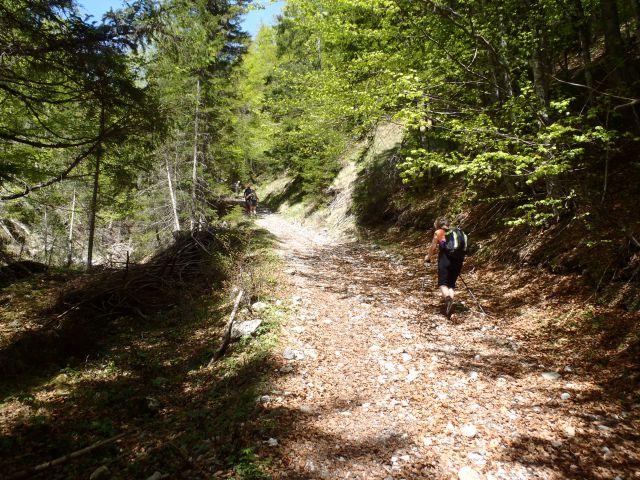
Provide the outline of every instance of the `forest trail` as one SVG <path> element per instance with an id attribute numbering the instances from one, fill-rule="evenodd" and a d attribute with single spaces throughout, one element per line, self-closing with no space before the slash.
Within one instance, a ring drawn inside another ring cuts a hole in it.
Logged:
<path id="1" fill-rule="evenodd" d="M 635 408 L 631 415 L 605 395 L 587 374 L 565 363 L 543 364 L 535 346 L 511 331 L 504 318 L 482 317 L 465 291 L 460 288 L 458 315 L 448 322 L 439 312 L 440 300 L 435 287 L 435 271 L 428 272 L 425 293 L 421 293 L 424 277 L 419 258 L 403 258 L 363 244 L 343 242 L 287 221 L 275 214 L 262 215 L 257 223 L 277 237 L 279 250 L 284 258 L 293 319 L 284 329 L 276 376 L 259 403 L 258 430 L 265 433 L 261 457 L 272 457 L 273 463 L 268 468 L 274 478 L 381 479 L 478 479 L 638 478 L 638 447 L 633 418 L 638 416 Z M 467 282 L 482 290 L 479 274 L 467 267 Z"/>

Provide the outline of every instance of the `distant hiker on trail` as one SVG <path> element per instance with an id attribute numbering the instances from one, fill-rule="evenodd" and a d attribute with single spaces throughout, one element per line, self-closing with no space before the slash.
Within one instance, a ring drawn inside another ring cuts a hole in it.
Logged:
<path id="1" fill-rule="evenodd" d="M 258 199 L 256 192 L 252 189 L 250 185 L 247 185 L 244 191 L 244 195 L 245 203 L 249 216 L 255 216 L 257 215 L 256 211 L 257 207 Z"/>
<path id="2" fill-rule="evenodd" d="M 467 235 L 459 228 L 450 228 L 449 221 L 445 218 L 438 218 L 434 224 L 435 231 L 432 242 L 427 253 L 424 258 L 425 262 L 430 264 L 434 256 L 438 254 L 438 285 L 441 291 L 444 301 L 445 315 L 449 318 L 453 311 L 454 291 L 457 280 L 461 272 L 467 248 Z"/>
<path id="3" fill-rule="evenodd" d="M 238 179 L 234 185 L 235 193 L 236 196 L 238 196 L 240 192 L 240 189 L 241 183 Z"/>

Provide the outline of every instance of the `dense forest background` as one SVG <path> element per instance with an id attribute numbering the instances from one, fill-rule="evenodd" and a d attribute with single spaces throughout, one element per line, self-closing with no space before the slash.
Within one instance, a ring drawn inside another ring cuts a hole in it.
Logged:
<path id="1" fill-rule="evenodd" d="M 287 194 L 300 196 L 319 208 L 332 199 L 329 186 L 341 168 L 341 155 L 355 142 L 367 139 L 381 122 L 396 122 L 405 132 L 401 148 L 383 164 L 366 169 L 356 191 L 354 209 L 362 226 L 398 223 L 423 230 L 443 211 L 459 219 L 478 239 L 499 231 L 500 243 L 493 253 L 505 259 L 547 264 L 551 269 L 582 272 L 595 283 L 635 280 L 640 269 L 638 190 L 640 6 L 638 0 L 555 0 L 496 3 L 483 1 L 325 0 L 290 0 L 275 27 L 264 27 L 252 42 L 239 23 L 250 2 L 221 0 L 163 1 L 137 0 L 99 20 L 82 17 L 73 1 L 22 0 L 1 2 L 0 30 L 2 111 L 0 122 L 2 199 L 0 217 L 3 260 L 30 259 L 49 265 L 118 264 L 129 256 L 139 261 L 171 242 L 174 231 L 199 229 L 220 219 L 221 197 L 229 194 L 235 182 L 253 182 L 284 175 L 293 179 Z"/>

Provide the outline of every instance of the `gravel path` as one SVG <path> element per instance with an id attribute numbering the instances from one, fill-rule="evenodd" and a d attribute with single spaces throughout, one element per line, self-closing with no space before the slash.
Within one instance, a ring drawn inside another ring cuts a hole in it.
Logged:
<path id="1" fill-rule="evenodd" d="M 439 313 L 439 301 L 434 284 L 435 271 L 427 278 L 425 294 L 417 259 L 406 259 L 355 243 L 345 243 L 286 221 L 276 215 L 265 215 L 257 223 L 276 236 L 285 259 L 294 319 L 285 333 L 281 364 L 271 388 L 262 398 L 260 418 L 268 434 L 261 454 L 274 459 L 270 469 L 274 478 L 381 479 L 477 479 L 639 478 L 637 418 L 615 405 L 604 405 L 596 386 L 568 365 L 543 365 L 527 341 L 515 337 L 502 320 L 474 312 L 472 301 L 461 292 L 458 313 L 450 322 Z M 477 286 L 479 278 L 469 273 L 467 281 Z"/>

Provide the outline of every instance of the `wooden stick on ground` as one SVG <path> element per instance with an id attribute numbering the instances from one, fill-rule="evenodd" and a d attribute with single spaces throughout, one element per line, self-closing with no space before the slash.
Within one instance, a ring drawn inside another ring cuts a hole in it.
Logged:
<path id="1" fill-rule="evenodd" d="M 103 440 L 99 441 L 89 446 L 58 458 L 38 465 L 19 472 L 9 478 L 9 480 L 13 480 L 27 477 L 29 475 L 37 473 L 46 469 L 66 462 L 74 458 L 78 457 L 110 443 L 112 443 L 128 434 L 126 433 L 122 433 L 116 436 Z"/>
<path id="2" fill-rule="evenodd" d="M 232 312 L 228 323 L 225 329 L 225 333 L 222 345 L 218 351 L 214 356 L 208 363 L 207 367 L 211 367 L 215 361 L 221 358 L 224 354 L 230 343 L 231 339 L 231 333 L 235 317 L 241 300 L 244 294 L 244 290 L 240 290 L 236 298 Z"/>

